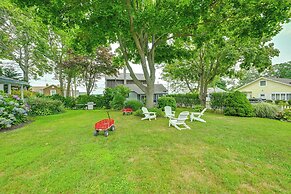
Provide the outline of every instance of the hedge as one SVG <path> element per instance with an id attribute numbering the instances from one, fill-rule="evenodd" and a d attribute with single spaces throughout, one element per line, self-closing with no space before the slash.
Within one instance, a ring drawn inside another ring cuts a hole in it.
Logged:
<path id="1" fill-rule="evenodd" d="M 76 104 L 87 104 L 89 102 L 93 102 L 95 103 L 95 107 L 98 108 L 103 108 L 105 105 L 104 97 L 101 95 L 81 95 L 76 98 Z"/>
<path id="2" fill-rule="evenodd" d="M 196 94 L 175 94 L 167 95 L 167 97 L 171 97 L 175 98 L 177 107 L 193 107 L 191 106 L 200 104 L 200 102 L 199 95 L 195 93 Z"/>
<path id="3" fill-rule="evenodd" d="M 223 109 L 221 110 L 225 109 L 225 105 L 226 107 L 225 103 L 226 103 L 225 101 L 227 97 L 230 94 L 228 93 L 224 93 L 220 92 L 222 93 L 212 93 L 210 97 L 210 100 L 211 108 L 215 110 L 218 109 Z"/>
<path id="4" fill-rule="evenodd" d="M 37 97 L 33 98 L 29 98 L 27 102 L 30 107 L 30 109 L 29 114 L 35 116 L 39 115 L 42 116 L 55 114 L 59 113 L 64 112 L 64 107 L 62 102 L 58 100 L 54 100 L 49 98 L 42 98 Z"/>

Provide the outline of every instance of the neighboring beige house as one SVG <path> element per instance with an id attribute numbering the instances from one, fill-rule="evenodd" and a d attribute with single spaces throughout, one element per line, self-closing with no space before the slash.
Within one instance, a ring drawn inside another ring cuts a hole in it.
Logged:
<path id="1" fill-rule="evenodd" d="M 47 96 L 51 96 L 57 94 L 61 95 L 61 91 L 59 87 L 60 86 L 52 85 L 48 85 L 44 86 L 33 86 L 29 89 L 33 92 L 39 93 L 44 95 Z M 76 90 L 76 96 L 77 98 L 80 94 L 79 95 L 79 90 Z M 74 96 L 75 92 L 72 90 L 70 95 L 73 96 Z M 64 91 L 64 96 L 66 96 L 66 92 L 65 92 Z M 66 88 L 65 90 L 66 91 Z"/>
<path id="2" fill-rule="evenodd" d="M 291 79 L 283 78 L 262 77 L 261 77 L 257 79 L 237 89 L 237 90 L 246 94 L 248 99 L 249 98 L 259 98 L 269 100 L 291 100 Z"/>
<path id="3" fill-rule="evenodd" d="M 47 96 L 51 96 L 57 94 L 61 95 L 61 91 L 59 87 L 55 85 L 47 85 L 45 86 L 33 86 L 29 89 L 33 92 L 39 93 L 44 95 Z"/>

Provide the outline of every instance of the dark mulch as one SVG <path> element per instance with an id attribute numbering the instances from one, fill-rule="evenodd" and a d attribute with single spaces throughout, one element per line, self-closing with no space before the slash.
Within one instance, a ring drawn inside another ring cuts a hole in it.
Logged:
<path id="1" fill-rule="evenodd" d="M 21 128 L 35 121 L 33 119 L 29 119 L 29 120 L 23 123 L 16 125 L 10 126 L 12 127 L 0 129 L 0 132 L 4 132 L 17 129 L 20 128 Z"/>

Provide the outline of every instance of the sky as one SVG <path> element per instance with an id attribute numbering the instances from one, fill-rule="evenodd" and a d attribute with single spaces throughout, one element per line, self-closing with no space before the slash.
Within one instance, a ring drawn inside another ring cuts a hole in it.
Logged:
<path id="1" fill-rule="evenodd" d="M 291 22 L 283 25 L 283 29 L 273 38 L 272 42 L 274 43 L 275 47 L 276 48 L 280 50 L 280 52 L 279 56 L 272 59 L 272 63 L 275 64 L 291 61 Z M 55 84 L 55 85 L 59 84 L 58 80 L 54 79 L 54 76 L 50 74 L 47 74 L 42 77 L 41 77 L 37 80 L 33 80 L 29 83 L 33 86 L 43 86 L 47 84 Z M 105 79 L 103 76 L 97 83 L 97 87 L 93 93 L 96 94 L 102 94 L 105 86 Z M 165 84 L 167 83 L 161 79 L 161 75 L 162 71 L 161 69 L 157 69 L 156 74 L 156 79 L 157 77 L 156 83 L 160 83 Z M 142 73 L 142 68 L 138 65 L 133 65 L 133 70 L 134 68 L 135 73 Z M 84 92 L 85 88 L 81 86 L 77 88 L 80 92 Z M 113 45 L 113 50 L 115 49 L 116 45 Z"/>
<path id="2" fill-rule="evenodd" d="M 272 42 L 273 42 L 276 48 L 280 50 L 280 52 L 279 57 L 276 57 L 272 59 L 273 64 L 283 63 L 284 62 L 291 61 L 291 21 L 290 23 L 283 25 L 283 28 L 278 35 L 274 37 Z"/>

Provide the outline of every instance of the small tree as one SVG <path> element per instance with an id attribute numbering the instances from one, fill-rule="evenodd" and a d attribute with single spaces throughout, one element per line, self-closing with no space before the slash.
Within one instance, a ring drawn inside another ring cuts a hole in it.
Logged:
<path id="1" fill-rule="evenodd" d="M 118 109 L 119 110 L 123 108 L 126 98 L 130 92 L 130 89 L 122 85 L 115 86 L 117 87 L 108 90 L 111 96 L 110 98 L 113 99 L 108 103 L 110 103 L 110 107 L 114 109 Z"/>

